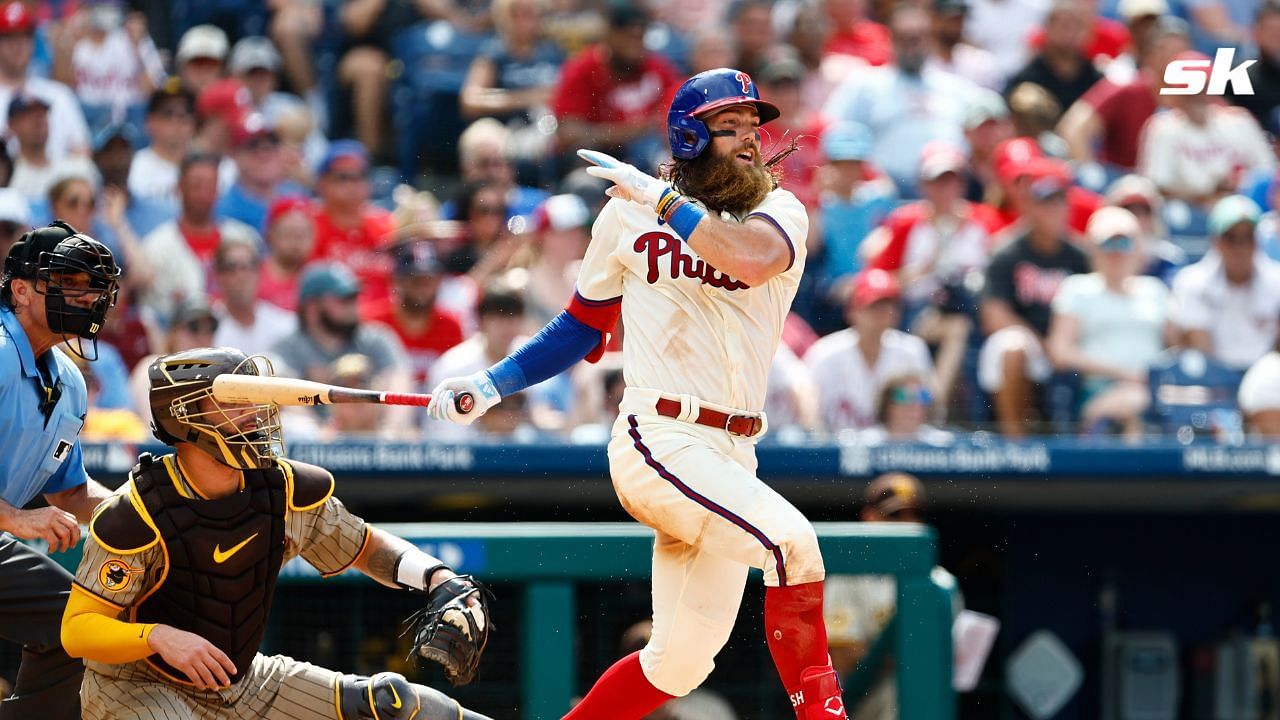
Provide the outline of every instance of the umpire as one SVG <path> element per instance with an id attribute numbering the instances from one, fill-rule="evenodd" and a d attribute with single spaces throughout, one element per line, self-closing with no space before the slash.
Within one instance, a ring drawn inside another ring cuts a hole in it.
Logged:
<path id="1" fill-rule="evenodd" d="M 80 718 L 79 688 L 83 672 L 82 663 L 69 657 L 60 644 L 60 623 L 73 577 L 45 555 L 15 540 L 44 539 L 53 552 L 74 547 L 80 538 L 79 522 L 88 523 L 92 509 L 110 493 L 86 475 L 78 437 L 88 405 L 85 381 L 69 357 L 55 345 L 62 342 L 73 352 L 89 360 L 96 356 L 96 338 L 115 299 L 120 271 L 107 247 L 57 220 L 49 226 L 27 232 L 10 248 L 0 279 L 0 439 L 0 638 L 23 645 L 22 658 L 12 696 L 0 703 L 0 720 L 43 718 L 68 720 Z M 43 495 L 50 507 L 23 509 L 38 493 Z"/>

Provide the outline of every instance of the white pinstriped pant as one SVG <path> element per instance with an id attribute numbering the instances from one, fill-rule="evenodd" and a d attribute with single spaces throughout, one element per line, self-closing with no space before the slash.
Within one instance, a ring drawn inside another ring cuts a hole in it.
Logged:
<path id="1" fill-rule="evenodd" d="M 662 691 L 681 697 L 698 686 L 714 666 L 714 657 L 727 640 L 737 616 L 749 567 L 762 568 L 767 586 L 792 585 L 821 581 L 826 576 L 812 525 L 794 506 L 755 476 L 754 439 L 735 437 L 719 430 L 656 415 L 653 409 L 656 392 L 627 388 L 608 451 L 612 480 L 621 504 L 633 517 L 656 531 L 653 565 L 653 637 L 640 656 L 647 678 Z"/>

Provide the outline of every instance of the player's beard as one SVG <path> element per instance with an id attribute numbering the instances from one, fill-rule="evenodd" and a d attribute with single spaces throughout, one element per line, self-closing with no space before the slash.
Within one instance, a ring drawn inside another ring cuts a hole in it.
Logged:
<path id="1" fill-rule="evenodd" d="M 762 162 L 757 155 L 750 166 L 737 161 L 736 154 L 720 155 L 709 151 L 691 160 L 676 159 L 663 168 L 664 176 L 671 181 L 678 191 L 703 203 L 714 212 L 727 211 L 737 216 L 742 216 L 759 205 L 778 184 L 773 166 Z"/>

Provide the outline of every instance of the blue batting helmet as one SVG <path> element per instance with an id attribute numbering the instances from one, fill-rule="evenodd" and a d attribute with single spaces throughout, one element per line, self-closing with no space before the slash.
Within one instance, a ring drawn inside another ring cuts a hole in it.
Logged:
<path id="1" fill-rule="evenodd" d="M 687 80 L 676 92 L 668 113 L 668 133 L 673 157 L 680 159 L 692 159 L 700 155 L 709 144 L 712 136 L 702 118 L 710 113 L 733 105 L 750 104 L 755 107 L 762 125 L 779 117 L 780 111 L 772 104 L 760 99 L 756 84 L 746 72 L 730 68 L 720 68 L 699 73 Z"/>

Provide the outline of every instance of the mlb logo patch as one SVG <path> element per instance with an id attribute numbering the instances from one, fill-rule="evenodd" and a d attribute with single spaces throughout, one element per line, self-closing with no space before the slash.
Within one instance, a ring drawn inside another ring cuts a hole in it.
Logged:
<path id="1" fill-rule="evenodd" d="M 53 453 L 53 457 L 55 460 L 62 461 L 66 459 L 73 447 L 72 443 L 65 440 L 59 440 L 57 447 Z"/>

